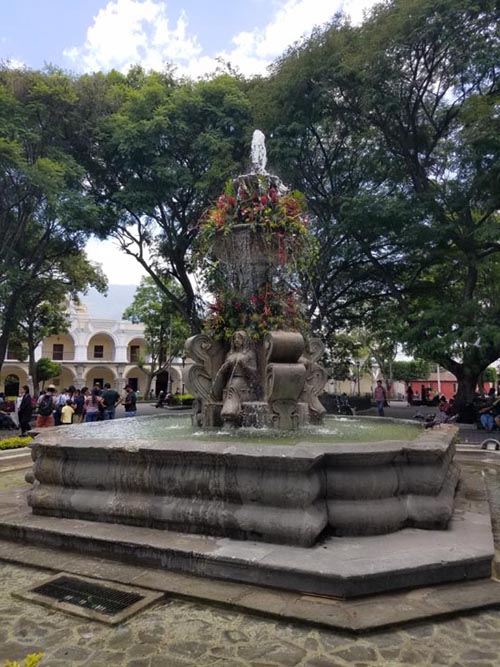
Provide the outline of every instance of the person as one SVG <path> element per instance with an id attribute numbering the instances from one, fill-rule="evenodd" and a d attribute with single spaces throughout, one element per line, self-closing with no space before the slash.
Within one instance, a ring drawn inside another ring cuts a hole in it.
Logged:
<path id="1" fill-rule="evenodd" d="M 346 393 L 344 392 L 337 398 L 337 412 L 340 414 L 349 415 L 353 415 L 353 411 L 349 403 L 349 399 Z"/>
<path id="2" fill-rule="evenodd" d="M 73 419 L 73 424 L 79 424 L 83 422 L 84 416 L 84 394 L 86 389 L 84 387 L 85 391 L 76 389 L 72 397 L 72 405 L 74 410 Z"/>
<path id="3" fill-rule="evenodd" d="M 439 397 L 438 407 L 438 411 L 435 415 L 428 418 L 425 423 L 425 428 L 432 428 L 437 425 L 451 422 L 456 420 L 456 416 L 451 415 L 451 409 L 449 404 L 445 396 Z"/>
<path id="4" fill-rule="evenodd" d="M 55 387 L 50 384 L 46 392 L 42 392 L 39 397 L 37 403 L 37 411 L 38 413 L 36 421 L 36 428 L 53 427 L 53 415 L 55 408 Z"/>
<path id="5" fill-rule="evenodd" d="M 413 404 L 414 398 L 414 394 L 413 389 L 411 384 L 409 384 L 407 390 L 407 401 L 409 406 L 411 407 Z"/>
<path id="6" fill-rule="evenodd" d="M 384 406 L 386 402 L 387 398 L 387 394 L 385 389 L 382 384 L 382 380 L 378 380 L 374 392 L 374 398 L 376 403 L 378 416 L 383 417 L 385 416 L 384 410 Z"/>
<path id="7" fill-rule="evenodd" d="M 71 425 L 72 423 L 75 410 L 74 410 L 71 399 L 67 399 L 66 404 L 62 407 L 61 412 L 61 425 Z"/>
<path id="8" fill-rule="evenodd" d="M 165 390 L 161 389 L 158 395 L 158 399 L 157 402 L 155 406 L 156 408 L 160 408 L 164 405 L 166 398 Z"/>
<path id="9" fill-rule="evenodd" d="M 98 421 L 99 417 L 99 405 L 101 405 L 102 401 L 97 388 L 93 388 L 91 392 L 87 391 L 87 395 L 85 399 L 85 422 L 93 422 Z"/>
<path id="10" fill-rule="evenodd" d="M 492 402 L 491 400 L 483 400 L 479 408 L 479 419 L 481 427 L 485 429 L 488 432 L 493 431 L 495 427 L 500 425 L 498 418 L 500 410 L 500 397 Z"/>
<path id="11" fill-rule="evenodd" d="M 69 389 L 63 388 L 62 392 L 58 395 L 56 395 L 54 400 L 55 404 L 54 417 L 54 425 L 57 426 L 61 425 L 61 416 L 63 407 L 65 406 L 69 397 L 68 390 Z"/>
<path id="12" fill-rule="evenodd" d="M 112 389 L 110 383 L 104 383 L 104 390 L 101 396 L 103 408 L 103 420 L 111 420 L 115 418 L 115 414 L 117 405 L 121 403 L 121 399 L 120 394 L 116 390 Z"/>
<path id="13" fill-rule="evenodd" d="M 136 414 L 136 403 L 137 399 L 136 394 L 132 387 L 130 385 L 126 385 L 124 389 L 126 393 L 125 398 L 123 402 L 125 410 L 125 417 L 134 417 Z"/>
<path id="14" fill-rule="evenodd" d="M 33 408 L 29 387 L 25 384 L 21 389 L 22 392 L 21 399 L 18 410 L 19 427 L 21 431 L 21 436 L 25 436 L 30 429 L 30 421 L 32 416 Z"/>

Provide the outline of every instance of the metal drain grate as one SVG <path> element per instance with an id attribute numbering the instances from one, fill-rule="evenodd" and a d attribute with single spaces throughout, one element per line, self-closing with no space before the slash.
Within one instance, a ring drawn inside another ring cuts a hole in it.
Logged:
<path id="1" fill-rule="evenodd" d="M 62 576 L 57 579 L 41 585 L 32 589 L 34 593 L 54 599 L 58 601 L 76 605 L 108 615 L 114 615 L 143 599 L 143 595 L 121 591 L 67 576 Z"/>
<path id="2" fill-rule="evenodd" d="M 164 597 L 164 593 L 159 593 L 131 586 L 126 586 L 112 582 L 101 583 L 84 577 L 77 577 L 61 573 L 43 582 L 20 593 L 12 593 L 15 597 L 39 603 L 52 608 L 93 619 L 113 624 L 119 623 L 158 600 Z"/>

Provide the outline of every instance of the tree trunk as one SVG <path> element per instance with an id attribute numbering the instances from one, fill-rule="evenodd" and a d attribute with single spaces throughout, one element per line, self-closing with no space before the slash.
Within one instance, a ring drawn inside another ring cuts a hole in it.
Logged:
<path id="1" fill-rule="evenodd" d="M 144 399 L 147 400 L 149 399 L 150 390 L 152 382 L 153 376 L 150 372 L 147 375 L 145 391 L 144 392 Z"/>
<path id="2" fill-rule="evenodd" d="M 465 367 L 460 371 L 455 373 L 458 383 L 458 385 L 455 403 L 458 413 L 458 421 L 462 423 L 474 423 L 475 419 L 474 401 L 478 379 L 482 369 L 473 369 L 469 367 Z"/>
<path id="3" fill-rule="evenodd" d="M 33 384 L 33 393 L 35 397 L 38 397 L 39 390 L 37 372 L 37 367 L 35 359 L 35 350 L 30 347 L 29 352 L 29 373 L 31 376 Z"/>

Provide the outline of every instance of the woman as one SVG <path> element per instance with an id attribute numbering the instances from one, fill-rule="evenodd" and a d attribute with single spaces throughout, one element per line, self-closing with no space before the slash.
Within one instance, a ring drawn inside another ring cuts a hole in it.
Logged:
<path id="1" fill-rule="evenodd" d="M 21 389 L 22 392 L 21 399 L 18 410 L 19 427 L 21 430 L 21 436 L 25 436 L 30 429 L 31 429 L 30 422 L 33 410 L 32 401 L 29 388 L 26 384 Z"/>
<path id="2" fill-rule="evenodd" d="M 85 422 L 93 422 L 98 420 L 99 416 L 99 407 L 102 402 L 102 400 L 99 394 L 99 389 L 95 388 L 91 391 L 93 392 L 88 393 L 85 399 Z"/>

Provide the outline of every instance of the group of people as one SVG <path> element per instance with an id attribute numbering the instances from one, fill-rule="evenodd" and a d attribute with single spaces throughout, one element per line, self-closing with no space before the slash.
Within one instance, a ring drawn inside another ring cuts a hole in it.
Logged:
<path id="1" fill-rule="evenodd" d="M 16 409 L 21 435 L 25 435 L 31 428 L 30 423 L 36 409 L 36 428 L 40 428 L 101 420 L 110 420 L 115 418 L 117 408 L 121 403 L 124 407 L 124 417 L 132 417 L 136 415 L 136 393 L 130 385 L 126 385 L 124 389 L 124 395 L 113 389 L 109 383 L 105 383 L 102 389 L 98 383 L 91 388 L 85 387 L 78 389 L 72 386 L 59 393 L 54 385 L 49 385 L 47 389 L 42 391 L 35 402 L 31 396 L 29 387 L 25 385 L 21 387 L 21 394 L 17 404 Z"/>

